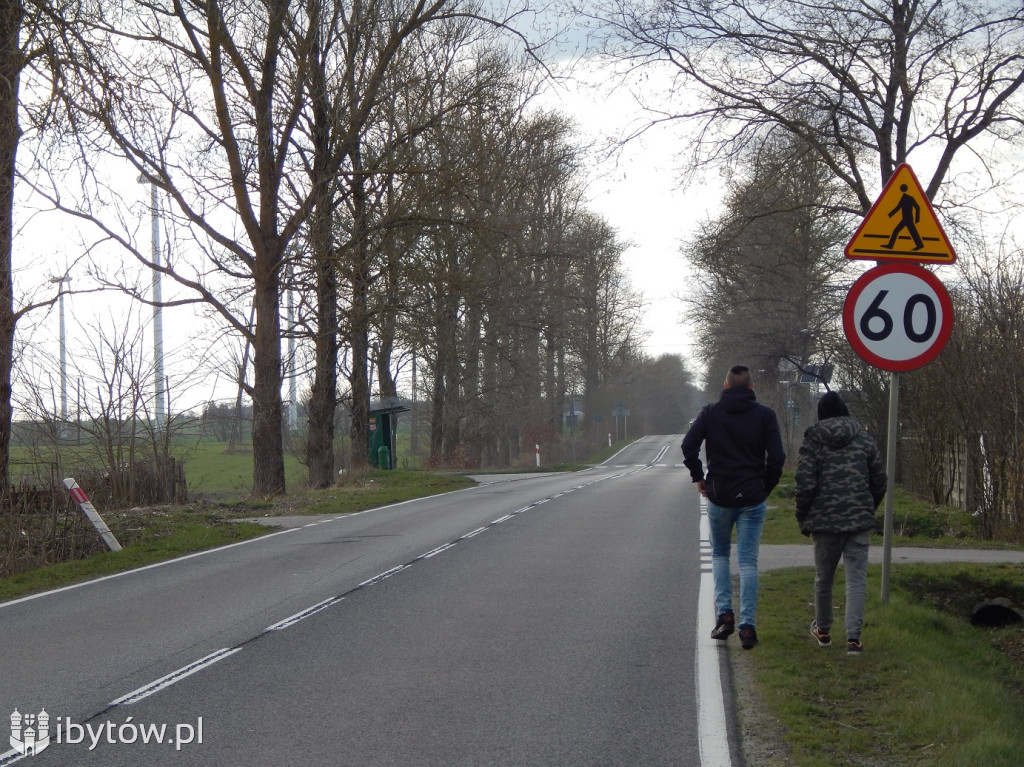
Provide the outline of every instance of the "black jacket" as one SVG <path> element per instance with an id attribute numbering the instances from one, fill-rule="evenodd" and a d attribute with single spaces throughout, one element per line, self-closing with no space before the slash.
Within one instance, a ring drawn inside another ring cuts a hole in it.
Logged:
<path id="1" fill-rule="evenodd" d="M 750 506 L 764 501 L 779 482 L 785 459 L 777 417 L 772 409 L 757 402 L 753 389 L 741 386 L 724 389 L 718 402 L 704 407 L 685 436 L 682 445 L 684 464 L 689 470 L 694 482 L 704 480 L 708 499 L 717 506 L 732 507 Z M 704 443 L 708 466 L 706 478 L 699 454 Z"/>

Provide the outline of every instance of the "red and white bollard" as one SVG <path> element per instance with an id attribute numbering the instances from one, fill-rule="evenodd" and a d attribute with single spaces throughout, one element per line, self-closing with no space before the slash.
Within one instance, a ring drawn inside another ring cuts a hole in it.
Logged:
<path id="1" fill-rule="evenodd" d="M 535 450 L 536 466 L 540 468 L 540 448 L 539 444 L 535 444 Z"/>
<path id="2" fill-rule="evenodd" d="M 84 492 L 73 478 L 64 478 L 63 483 L 70 492 L 71 496 L 79 505 L 109 548 L 113 551 L 120 551 L 122 548 L 114 535 L 107 526 L 93 506 Z"/>

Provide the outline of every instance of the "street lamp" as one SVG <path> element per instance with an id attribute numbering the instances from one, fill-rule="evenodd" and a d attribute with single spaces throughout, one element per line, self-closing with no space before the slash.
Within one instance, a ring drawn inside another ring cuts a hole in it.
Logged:
<path id="1" fill-rule="evenodd" d="M 59 430 L 62 436 L 68 417 L 67 375 L 66 332 L 64 298 L 65 292 L 64 283 L 70 283 L 71 279 L 67 274 L 66 276 L 50 278 L 49 283 L 58 284 L 59 320 L 60 381 L 61 407 L 61 423 Z"/>
<path id="2" fill-rule="evenodd" d="M 162 432 L 164 425 L 165 406 L 164 397 L 164 377 L 163 352 L 161 270 L 159 223 L 159 204 L 158 187 L 143 175 L 139 175 L 138 182 L 142 184 L 151 183 L 151 222 L 152 260 L 155 266 L 152 275 L 153 320 L 154 336 L 154 382 L 156 421 L 157 432 Z"/>

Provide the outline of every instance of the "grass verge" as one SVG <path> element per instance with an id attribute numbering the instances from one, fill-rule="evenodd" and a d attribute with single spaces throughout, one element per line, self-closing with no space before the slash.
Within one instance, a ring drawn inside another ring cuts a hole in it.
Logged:
<path id="1" fill-rule="evenodd" d="M 474 486 L 468 477 L 439 475 L 413 471 L 384 471 L 375 469 L 349 479 L 341 486 L 321 491 L 297 491 L 270 501 L 241 499 L 214 501 L 200 500 L 186 506 L 158 507 L 103 513 L 104 519 L 124 548 L 119 552 L 105 552 L 87 558 L 51 565 L 0 579 L 0 601 L 6 600 L 134 568 L 201 550 L 267 534 L 273 527 L 242 521 L 246 519 L 293 515 L 345 514 Z"/>
<path id="2" fill-rule="evenodd" d="M 975 604 L 999 595 L 1024 609 L 1024 567 L 1017 565 L 895 565 L 891 571 L 889 604 L 881 604 L 881 567 L 870 567 L 863 656 L 846 656 L 842 627 L 843 575 L 838 573 L 834 596 L 837 607 L 832 648 L 821 649 L 808 632 L 813 616 L 813 567 L 761 573 L 757 632 L 762 643 L 751 653 L 730 649 L 746 762 L 771 767 L 903 767 L 907 765 L 1017 767 L 1024 752 L 1024 639 L 1020 626 L 997 629 L 973 627 L 968 619 Z M 974 538 L 971 518 L 960 510 L 930 505 L 898 489 L 894 497 L 894 545 L 987 548 L 1001 546 Z M 794 513 L 792 473 L 786 473 L 770 500 L 762 541 L 766 544 L 808 544 L 808 563 L 813 561 L 809 540 L 799 532 Z M 873 535 L 872 545 L 882 545 L 882 535 Z"/>
<path id="3" fill-rule="evenodd" d="M 879 595 L 880 567 L 870 567 L 863 656 L 846 656 L 842 631 L 834 631 L 833 648 L 820 648 L 811 636 L 813 569 L 802 568 L 762 574 L 758 627 L 761 644 L 752 652 L 732 651 L 744 744 L 749 763 L 781 767 L 843 766 L 902 767 L 906 765 L 1017 767 L 1024 752 L 1024 667 L 1019 628 L 976 628 L 970 624 L 967 602 L 1001 594 L 1017 600 L 1024 598 L 1024 568 L 1017 565 L 935 566 L 913 565 L 899 567 L 892 580 L 889 605 L 882 605 Z M 771 743 L 757 742 L 767 730 Z"/>

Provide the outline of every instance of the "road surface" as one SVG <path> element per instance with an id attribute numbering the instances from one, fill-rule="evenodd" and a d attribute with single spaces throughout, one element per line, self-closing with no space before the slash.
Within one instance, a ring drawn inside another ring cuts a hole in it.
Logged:
<path id="1" fill-rule="evenodd" d="M 473 489 L 311 523 L 241 544 L 26 599 L 0 604 L 0 716 L 48 714 L 50 742 L 33 757 L 7 749 L 6 720 L 0 727 L 0 765 L 219 765 L 487 765 L 701 765 L 700 729 L 710 727 L 726 739 L 725 723 L 698 712 L 698 677 L 718 679 L 718 659 L 697 674 L 701 562 L 699 498 L 679 460 L 679 436 L 644 438 L 601 467 L 573 474 L 483 478 Z M 15 740 L 24 745 L 31 736 L 24 725 Z"/>

